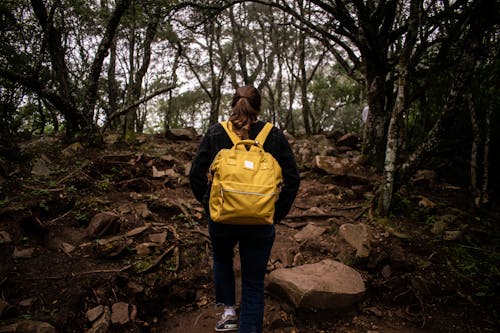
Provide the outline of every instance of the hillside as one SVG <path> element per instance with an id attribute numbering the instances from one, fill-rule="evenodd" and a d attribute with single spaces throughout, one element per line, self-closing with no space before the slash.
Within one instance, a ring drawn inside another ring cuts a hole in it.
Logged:
<path id="1" fill-rule="evenodd" d="M 189 188 L 187 173 L 199 142 L 199 137 L 192 140 L 154 136 L 138 136 L 133 144 L 116 143 L 111 136 L 102 148 L 86 148 L 77 143 L 67 147 L 58 137 L 44 136 L 22 144 L 23 155 L 16 161 L 2 160 L 0 224 L 0 332 L 53 332 L 52 327 L 58 332 L 212 332 L 218 309 L 213 307 L 214 302 L 209 239 L 203 210 L 193 197 Z M 500 215 L 499 207 L 492 204 L 489 210 L 471 213 L 468 207 L 466 189 L 446 182 L 434 172 L 428 178 L 424 172 L 399 192 L 390 219 L 376 219 L 371 214 L 370 201 L 377 187 L 376 177 L 346 175 L 332 175 L 313 166 L 315 140 L 294 140 L 292 144 L 301 162 L 301 187 L 294 206 L 287 219 L 277 226 L 277 235 L 268 270 L 317 262 L 325 258 L 337 260 L 354 268 L 362 275 L 367 291 L 363 301 L 347 311 L 329 313 L 297 310 L 269 293 L 266 302 L 265 332 L 494 332 L 500 330 L 498 288 L 500 260 L 498 223 Z M 356 251 L 339 234 L 339 227 L 345 224 L 366 224 L 371 231 L 370 254 L 364 258 L 356 257 Z M 321 235 L 312 239 L 299 240 L 294 236 L 308 224 L 324 228 Z M 335 155 L 350 158 L 356 155 L 331 143 Z"/>

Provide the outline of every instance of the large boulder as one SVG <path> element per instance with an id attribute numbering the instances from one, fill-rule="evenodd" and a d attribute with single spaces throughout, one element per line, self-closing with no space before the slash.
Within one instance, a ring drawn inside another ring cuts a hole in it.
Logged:
<path id="1" fill-rule="evenodd" d="M 278 269 L 270 273 L 269 278 L 269 284 L 268 288 L 270 292 L 280 298 L 284 299 L 296 308 L 300 308 L 314 310 L 338 310 L 347 309 L 351 307 L 362 299 L 366 290 L 362 277 L 356 270 L 339 262 L 330 259 L 326 259 L 320 262 L 289 268 Z"/>
<path id="2" fill-rule="evenodd" d="M 338 146 L 345 146 L 350 148 L 351 149 L 357 149 L 360 140 L 356 133 L 348 133 L 344 135 L 337 139 L 336 144 Z"/>
<path id="3" fill-rule="evenodd" d="M 346 157 L 324 156 L 317 155 L 314 159 L 313 166 L 317 169 L 322 170 L 322 171 L 335 176 L 345 176 L 357 181 L 368 182 L 374 181 L 376 179 L 376 175 L 370 170 L 364 167 L 359 163 L 358 158 Z"/>
<path id="4" fill-rule="evenodd" d="M 193 128 L 170 128 L 172 129 L 167 129 L 165 135 L 167 139 L 174 140 L 186 140 L 190 141 L 195 139 L 197 137 L 197 133 L 195 129 Z"/>

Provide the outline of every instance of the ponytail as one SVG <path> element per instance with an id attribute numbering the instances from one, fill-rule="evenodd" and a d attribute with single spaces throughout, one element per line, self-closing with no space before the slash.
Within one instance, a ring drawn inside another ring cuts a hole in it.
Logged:
<path id="1" fill-rule="evenodd" d="M 260 111 L 261 97 L 259 91 L 255 88 L 251 86 L 245 86 L 237 89 L 231 104 L 232 108 L 232 113 L 229 120 L 232 124 L 233 131 L 242 139 L 249 139 L 249 133 L 250 125 L 257 120 L 257 117 Z"/>

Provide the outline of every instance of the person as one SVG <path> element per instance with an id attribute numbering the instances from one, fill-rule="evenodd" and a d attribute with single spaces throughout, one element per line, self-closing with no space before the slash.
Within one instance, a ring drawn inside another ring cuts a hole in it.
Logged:
<path id="1" fill-rule="evenodd" d="M 367 105 L 363 108 L 361 117 L 362 123 L 362 125 L 365 125 L 367 121 L 369 112 L 369 106 Z"/>
<path id="2" fill-rule="evenodd" d="M 267 265 L 275 236 L 275 225 L 288 214 L 298 191 L 300 180 L 297 164 L 289 143 L 281 131 L 274 126 L 263 145 L 265 151 L 270 153 L 277 161 L 282 169 L 283 185 L 278 199 L 275 204 L 274 225 L 236 225 L 216 223 L 209 218 L 208 226 L 212 247 L 216 305 L 224 305 L 224 313 L 214 329 L 218 331 L 226 331 L 237 330 L 241 333 L 262 333 L 264 310 L 264 281 Z M 215 124 L 208 129 L 201 142 L 190 171 L 190 186 L 195 197 L 203 205 L 208 216 L 210 216 L 208 206 L 210 187 L 207 176 L 208 169 L 219 150 L 234 146 L 221 124 Z M 261 99 L 259 91 L 253 86 L 238 87 L 231 101 L 232 113 L 229 118 L 234 132 L 242 139 L 254 139 L 266 123 L 257 119 L 260 111 Z M 236 312 L 235 278 L 233 267 L 234 250 L 238 243 L 241 268 L 241 299 L 239 321 Z"/>

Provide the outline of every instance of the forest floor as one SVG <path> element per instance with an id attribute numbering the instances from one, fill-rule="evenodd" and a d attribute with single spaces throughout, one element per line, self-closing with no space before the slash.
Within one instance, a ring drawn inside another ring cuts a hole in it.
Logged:
<path id="1" fill-rule="evenodd" d="M 200 206 L 191 195 L 187 174 L 199 141 L 170 141 L 158 136 L 141 136 L 131 145 L 111 143 L 100 149 L 63 145 L 58 138 L 45 136 L 22 144 L 23 156 L 16 160 L 1 160 L 0 237 L 0 332 L 31 332 L 22 323 L 28 321 L 34 326 L 49 322 L 59 332 L 145 332 L 168 333 L 212 332 L 220 310 L 215 307 L 207 223 Z M 498 288 L 500 284 L 500 212 L 498 204 L 492 203 L 488 210 L 470 212 L 465 189 L 442 181 L 406 185 L 398 195 L 393 215 L 384 220 L 372 218 L 368 207 L 377 184 L 323 174 L 317 170 L 302 168 L 302 181 L 298 197 L 287 219 L 277 226 L 277 235 L 268 270 L 316 262 L 328 258 L 342 261 L 357 270 L 363 277 L 367 290 L 363 301 L 348 311 L 323 313 L 296 309 L 266 293 L 265 332 L 372 332 L 499 332 L 500 328 Z M 338 228 L 345 223 L 366 223 L 373 231 L 373 242 L 369 260 L 356 260 L 351 249 L 338 235 Z M 308 223 L 324 226 L 327 231 L 316 239 L 298 243 L 293 236 Z M 431 233 L 439 217 L 445 215 L 452 216 L 446 233 Z"/>

